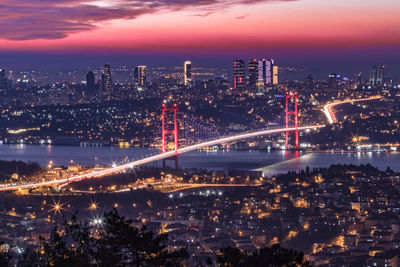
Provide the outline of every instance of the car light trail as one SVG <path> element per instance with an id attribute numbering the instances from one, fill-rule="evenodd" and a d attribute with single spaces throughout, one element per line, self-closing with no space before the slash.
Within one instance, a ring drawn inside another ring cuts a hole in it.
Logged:
<path id="1" fill-rule="evenodd" d="M 380 99 L 383 97 L 378 95 L 379 96 L 368 97 L 370 98 L 353 99 L 349 99 L 337 102 L 326 104 L 323 109 L 323 111 L 326 116 L 328 120 L 329 124 L 336 123 L 338 122 L 334 112 L 332 109 L 334 107 L 338 105 L 342 105 L 343 104 L 357 102 L 375 100 Z"/>

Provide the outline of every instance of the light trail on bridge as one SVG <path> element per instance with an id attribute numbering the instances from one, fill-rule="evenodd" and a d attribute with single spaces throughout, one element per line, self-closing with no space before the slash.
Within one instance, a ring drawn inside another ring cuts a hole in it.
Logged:
<path id="1" fill-rule="evenodd" d="M 224 143 L 228 143 L 244 139 L 260 136 L 281 133 L 288 131 L 295 131 L 296 129 L 300 131 L 306 130 L 317 129 L 326 126 L 324 125 L 314 125 L 312 126 L 306 126 L 295 128 L 296 127 L 288 128 L 281 128 L 265 130 L 235 135 L 193 145 L 178 149 L 177 152 L 173 151 L 163 153 L 138 160 L 128 163 L 98 171 L 94 171 L 90 173 L 82 174 L 61 179 L 41 182 L 22 184 L 4 184 L 0 185 L 0 191 L 10 191 L 34 188 L 44 186 L 48 186 L 79 181 L 87 179 L 98 178 L 122 172 L 127 169 L 165 159 L 184 153 Z"/>
<path id="2" fill-rule="evenodd" d="M 325 105 L 323 109 L 323 111 L 327 118 L 330 124 L 338 122 L 335 114 L 332 108 L 338 105 L 342 105 L 342 104 L 358 102 L 366 101 L 377 100 L 382 98 L 382 96 L 376 95 L 378 96 L 367 97 L 369 98 L 353 99 L 349 99 L 341 101 L 330 103 Z"/>

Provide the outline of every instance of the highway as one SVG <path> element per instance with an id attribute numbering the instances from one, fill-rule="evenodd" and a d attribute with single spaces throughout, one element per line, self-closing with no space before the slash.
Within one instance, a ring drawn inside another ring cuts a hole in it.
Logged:
<path id="1" fill-rule="evenodd" d="M 127 169 L 164 159 L 184 153 L 216 145 L 259 136 L 275 134 L 296 130 L 296 128 L 283 128 L 264 130 L 254 132 L 235 135 L 201 143 L 178 149 L 178 152 L 172 151 L 159 154 L 138 160 L 128 163 L 102 170 L 84 174 L 73 176 L 66 178 L 35 183 L 17 184 L 0 184 L 0 191 L 10 191 L 19 190 L 44 186 L 50 186 L 63 183 L 67 183 L 89 179 L 103 177 L 122 172 Z M 297 127 L 299 131 L 321 128 L 326 125 L 314 125 L 312 126 Z"/>
<path id="2" fill-rule="evenodd" d="M 325 105 L 323 109 L 323 111 L 327 118 L 330 124 L 338 122 L 334 112 L 332 109 L 334 107 L 338 105 L 342 105 L 342 104 L 358 102 L 364 101 L 377 100 L 382 98 L 382 96 L 376 95 L 378 96 L 367 97 L 369 98 L 352 99 L 348 99 L 341 101 L 330 103 Z"/>

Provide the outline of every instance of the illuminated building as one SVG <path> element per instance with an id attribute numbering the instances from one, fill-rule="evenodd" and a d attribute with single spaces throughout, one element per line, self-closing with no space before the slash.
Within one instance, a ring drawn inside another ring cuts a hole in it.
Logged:
<path id="1" fill-rule="evenodd" d="M 5 76 L 5 71 L 4 69 L 0 69 L 0 89 L 6 89 L 8 87 L 7 84 L 7 80 Z"/>
<path id="2" fill-rule="evenodd" d="M 278 67 L 279 66 L 273 65 L 272 72 L 273 79 L 272 83 L 273 85 L 277 85 L 278 83 Z"/>
<path id="3" fill-rule="evenodd" d="M 337 75 L 336 73 L 332 73 L 329 75 L 328 84 L 329 89 L 336 90 L 338 89 L 339 79 L 340 79 L 340 75 Z"/>
<path id="4" fill-rule="evenodd" d="M 135 83 L 136 83 L 141 86 L 145 86 L 146 85 L 147 75 L 147 66 L 138 66 L 135 68 L 134 75 L 134 79 Z"/>
<path id="5" fill-rule="evenodd" d="M 107 63 L 104 68 L 104 72 L 102 76 L 102 82 L 103 90 L 103 94 L 110 94 L 112 91 L 112 81 L 111 74 L 110 65 L 111 64 Z"/>
<path id="6" fill-rule="evenodd" d="M 257 59 L 253 59 L 248 62 L 248 84 L 250 88 L 254 89 L 256 86 L 258 79 L 259 72 L 258 67 L 258 61 Z"/>
<path id="7" fill-rule="evenodd" d="M 86 76 L 86 84 L 87 94 L 90 95 L 94 95 L 95 93 L 95 77 L 93 72 L 91 71 L 89 71 Z"/>
<path id="8" fill-rule="evenodd" d="M 244 88 L 245 72 L 245 64 L 243 60 L 235 60 L 233 64 L 233 88 L 236 89 L 242 89 Z"/>
<path id="9" fill-rule="evenodd" d="M 385 68 L 383 65 L 379 67 L 377 71 L 377 75 L 376 82 L 377 85 L 382 85 L 384 81 L 384 72 Z"/>
<path id="10" fill-rule="evenodd" d="M 191 80 L 192 78 L 191 67 L 191 63 L 192 65 L 191 61 L 185 61 L 184 64 L 184 85 L 187 86 Z"/>
<path id="11" fill-rule="evenodd" d="M 384 72 L 385 66 L 383 66 L 383 65 L 378 68 L 375 64 L 371 69 L 370 74 L 369 84 L 372 86 L 378 85 L 382 85 L 384 81 Z"/>
<path id="12" fill-rule="evenodd" d="M 265 84 L 268 85 L 272 84 L 272 74 L 273 64 L 273 60 L 271 59 L 265 62 Z"/>
<path id="13" fill-rule="evenodd" d="M 312 90 L 314 87 L 314 80 L 311 74 L 309 74 L 306 79 L 305 86 L 307 89 Z"/>

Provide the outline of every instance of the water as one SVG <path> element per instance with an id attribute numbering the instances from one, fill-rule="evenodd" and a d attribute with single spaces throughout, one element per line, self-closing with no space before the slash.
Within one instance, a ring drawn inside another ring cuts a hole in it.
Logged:
<path id="1" fill-rule="evenodd" d="M 334 153 L 313 153 L 281 151 L 225 151 L 207 152 L 195 151 L 183 154 L 179 156 L 179 167 L 184 168 L 203 168 L 211 170 L 229 170 L 233 169 L 252 170 L 262 171 L 265 176 L 271 176 L 280 173 L 284 173 L 290 170 L 298 170 L 305 169 L 307 165 L 311 168 L 316 167 L 327 167 L 333 164 L 364 164 L 368 163 L 383 170 L 389 166 L 394 170 L 400 172 L 400 153 L 396 152 Z M 145 148 L 94 147 L 75 147 L 28 145 L 0 145 L 0 159 L 5 160 L 11 160 L 34 161 L 44 166 L 52 160 L 54 165 L 70 165 L 71 161 L 85 166 L 94 165 L 95 163 L 109 165 L 122 163 L 125 159 L 132 160 L 159 153 L 157 149 Z M 152 164 L 155 166 L 161 166 L 160 162 Z"/>

